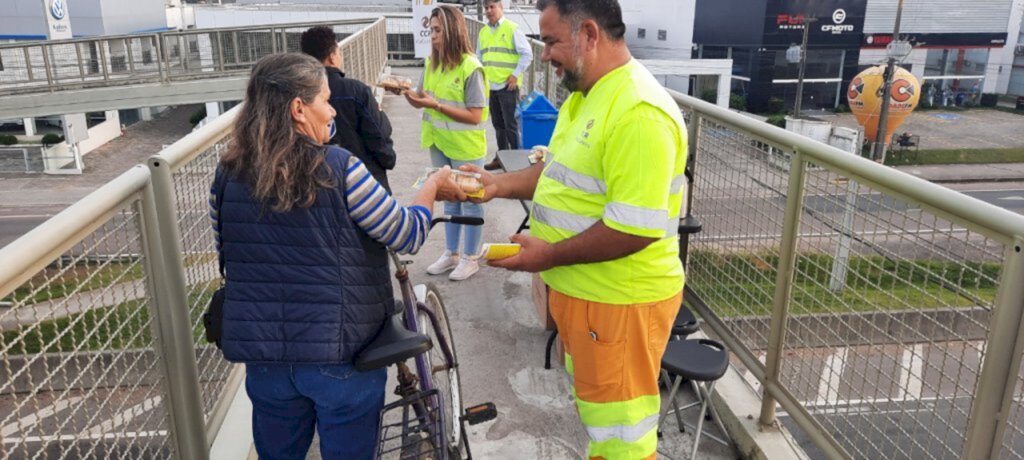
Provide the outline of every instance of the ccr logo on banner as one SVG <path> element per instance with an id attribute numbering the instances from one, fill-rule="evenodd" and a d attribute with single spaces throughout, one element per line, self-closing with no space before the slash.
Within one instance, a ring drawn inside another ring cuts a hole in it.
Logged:
<path id="1" fill-rule="evenodd" d="M 413 14 L 411 27 L 414 35 L 414 49 L 416 58 L 424 58 L 429 56 L 431 52 L 430 30 L 429 21 L 431 12 L 434 8 L 435 0 L 413 0 Z"/>

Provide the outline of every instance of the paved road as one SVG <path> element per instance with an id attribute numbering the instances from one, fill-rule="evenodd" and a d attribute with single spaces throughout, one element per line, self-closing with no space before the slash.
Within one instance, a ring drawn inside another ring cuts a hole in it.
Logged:
<path id="1" fill-rule="evenodd" d="M 86 392 L 78 390 L 44 392 L 34 395 L 0 395 L 0 457 L 14 459 L 39 458 L 40 450 L 52 458 L 163 458 L 170 454 L 166 413 L 162 401 L 163 389 L 153 386 L 138 386 L 133 388 L 93 389 Z"/>
<path id="2" fill-rule="evenodd" d="M 792 393 L 845 447 L 855 458 L 866 459 L 889 458 L 958 458 L 970 408 L 974 385 L 980 371 L 984 341 L 946 341 L 900 345 L 890 344 L 829 348 L 791 348 L 786 350 L 783 364 L 782 379 Z M 812 459 L 826 458 L 805 433 L 799 429 L 787 413 L 780 408 L 779 417 Z M 1018 436 L 1008 442 L 1016 452 L 1024 453 L 1024 437 Z M 1010 422 L 1020 427 L 1022 415 L 1018 409 Z M 761 390 L 753 376 L 744 374 L 751 385 Z"/>

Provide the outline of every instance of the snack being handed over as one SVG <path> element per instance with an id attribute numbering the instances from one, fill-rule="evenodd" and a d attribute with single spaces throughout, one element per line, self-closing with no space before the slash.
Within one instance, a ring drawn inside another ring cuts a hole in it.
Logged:
<path id="1" fill-rule="evenodd" d="M 531 152 L 528 157 L 529 164 L 534 164 L 538 162 L 542 162 L 546 161 L 546 158 L 549 153 L 549 151 L 546 146 L 540 145 L 532 147 Z"/>
<path id="2" fill-rule="evenodd" d="M 452 170 L 450 178 L 468 196 L 474 198 L 483 198 L 485 193 L 481 179 L 481 175 L 477 173 L 471 173 L 458 170 Z M 419 189 L 428 177 L 439 170 L 441 168 L 426 168 L 425 172 L 414 184 L 412 188 Z"/>
<path id="3" fill-rule="evenodd" d="M 451 176 L 457 185 L 465 192 L 467 196 L 475 198 L 482 198 L 484 194 L 483 184 L 481 180 L 481 175 L 477 173 L 470 173 L 459 170 L 453 170 Z"/>
<path id="4" fill-rule="evenodd" d="M 397 94 L 412 87 L 412 80 L 406 77 L 388 74 L 381 74 L 377 81 L 377 85 L 387 90 Z"/>

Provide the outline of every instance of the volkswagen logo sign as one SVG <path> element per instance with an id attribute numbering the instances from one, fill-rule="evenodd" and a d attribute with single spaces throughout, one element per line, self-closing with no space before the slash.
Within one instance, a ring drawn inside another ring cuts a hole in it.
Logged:
<path id="1" fill-rule="evenodd" d="M 844 9 L 838 9 L 833 12 L 832 19 L 835 24 L 842 24 L 845 20 L 847 15 Z"/>
<path id="2" fill-rule="evenodd" d="M 63 20 L 66 15 L 66 8 L 64 0 L 52 0 L 50 7 L 50 12 L 53 18 L 57 20 Z"/>

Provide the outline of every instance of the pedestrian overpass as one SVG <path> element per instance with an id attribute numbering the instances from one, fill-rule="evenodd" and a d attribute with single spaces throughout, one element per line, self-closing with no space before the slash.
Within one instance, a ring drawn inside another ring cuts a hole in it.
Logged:
<path id="1" fill-rule="evenodd" d="M 721 410 L 735 415 L 726 424 L 744 456 L 766 455 L 762 435 L 788 430 L 815 458 L 1024 458 L 1024 382 L 1020 367 L 1024 343 L 1024 217 L 703 101 L 672 93 L 687 119 L 693 183 L 686 200 L 705 228 L 689 242 L 686 301 L 701 317 L 705 332 L 725 342 L 733 353 L 735 373 L 746 380 L 754 398 L 740 391 L 715 398 Z M 209 458 L 243 379 L 242 367 L 222 361 L 219 352 L 202 338 L 200 317 L 218 281 L 213 239 L 206 215 L 209 185 L 219 157 L 228 143 L 236 108 L 123 174 L 0 251 L 0 458 L 146 457 Z M 386 42 L 379 20 L 346 39 L 344 51 L 353 74 L 368 82 L 387 65 Z M 522 86 L 560 100 L 552 69 L 538 60 L 530 67 Z M 93 81 L 78 74 L 77 88 L 53 89 L 53 93 L 84 91 Z M 35 72 L 20 88 L 43 84 Z M 151 78 L 169 78 L 166 63 Z M 132 83 L 123 85 L 164 85 L 163 81 Z M 50 75 L 47 85 L 65 82 Z"/>
<path id="2" fill-rule="evenodd" d="M 350 76 L 367 81 L 376 77 L 372 72 L 380 70 L 365 67 L 368 55 L 387 51 L 379 44 L 386 43 L 386 21 L 366 20 L 347 20 L 321 23 L 298 23 L 249 27 L 203 29 L 61 40 L 18 42 L 0 45 L 0 119 L 15 119 L 62 114 L 239 100 L 243 98 L 249 68 L 261 57 L 276 52 L 299 51 L 301 33 L 313 25 L 328 25 L 343 39 L 358 33 L 375 36 L 373 40 L 350 39 L 351 45 L 343 41 Z"/>

